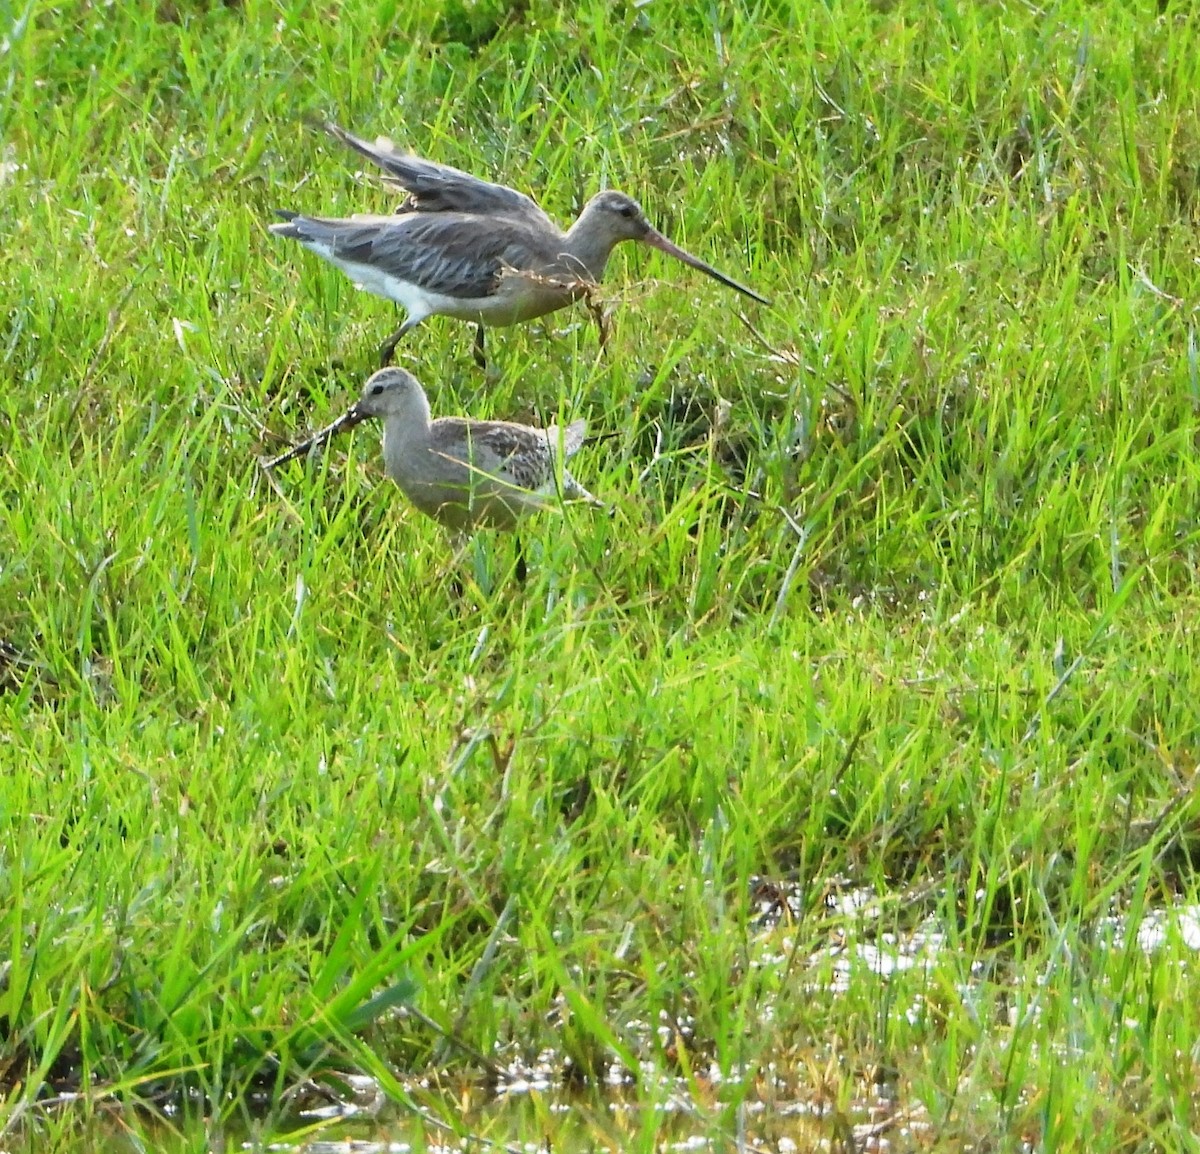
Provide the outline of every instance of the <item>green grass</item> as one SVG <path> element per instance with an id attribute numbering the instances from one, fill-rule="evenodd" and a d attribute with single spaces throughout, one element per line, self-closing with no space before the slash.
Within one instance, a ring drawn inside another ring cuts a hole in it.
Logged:
<path id="1" fill-rule="evenodd" d="M 454 1126 L 464 1080 L 550 1051 L 579 1086 L 623 1062 L 640 1071 L 628 1131 L 595 1115 L 530 1111 L 512 1140 L 653 1151 L 676 1123 L 655 1108 L 685 1088 L 717 1146 L 756 1096 L 776 1104 L 748 1124 L 762 1143 L 789 1132 L 783 1102 L 823 1109 L 806 1141 L 842 1142 L 882 1082 L 920 1149 L 1187 1150 L 1195 1139 L 1200 998 L 1184 915 L 1196 916 L 1200 514 L 1200 38 L 1187 6 L 1168 3 L 720 5 L 290 3 L 0 4 L 0 86 L 0 637 L 20 658 L 0 664 L 0 1126 L 7 1149 L 82 1151 L 154 1122 L 126 1107 L 175 1105 L 155 1148 L 204 1149 L 225 1129 L 277 1136 L 305 1079 L 371 1074 L 408 1118 L 412 1078 L 438 1069 L 455 1093 L 420 1101 Z M 541 516 L 523 534 L 531 575 L 518 587 L 511 542 L 483 534 L 456 571 L 451 543 L 385 481 L 370 428 L 266 484 L 255 457 L 333 418 L 357 392 L 396 313 L 264 226 L 276 207 L 340 214 L 394 204 L 354 158 L 305 123 L 315 113 L 532 192 L 562 222 L 604 183 L 636 195 L 668 235 L 775 300 L 739 323 L 742 299 L 648 250 L 618 249 L 603 286 L 615 314 L 604 354 L 583 308 L 489 335 L 490 377 L 471 363 L 469 327 L 433 319 L 400 348 L 439 412 L 524 419 L 585 416 L 607 438 L 581 451 L 576 475 L 614 509 Z M 861 950 L 914 938 L 927 944 L 921 965 L 881 974 Z M 1152 912 L 1169 928 L 1150 950 L 1135 935 Z M 789 916 L 762 917 L 763 892 L 788 896 Z"/>

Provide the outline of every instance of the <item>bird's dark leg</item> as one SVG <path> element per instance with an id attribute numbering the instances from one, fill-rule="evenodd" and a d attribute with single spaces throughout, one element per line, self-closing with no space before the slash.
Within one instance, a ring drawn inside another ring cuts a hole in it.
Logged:
<path id="1" fill-rule="evenodd" d="M 380 368 L 387 367 L 391 362 L 396 348 L 405 331 L 402 324 L 379 348 L 379 362 Z"/>
<path id="2" fill-rule="evenodd" d="M 476 328 L 472 351 L 473 357 L 476 363 L 481 370 L 486 370 L 487 364 L 485 352 L 485 347 L 484 326 L 479 323 Z"/>
<path id="3" fill-rule="evenodd" d="M 380 363 L 380 368 L 386 367 L 391 363 L 396 347 L 402 338 L 414 325 L 411 319 L 406 319 L 389 337 L 380 347 L 379 351 Z"/>
<path id="4" fill-rule="evenodd" d="M 516 559 L 515 574 L 519 584 L 524 585 L 527 578 L 527 566 L 524 551 L 519 535 L 516 539 Z"/>

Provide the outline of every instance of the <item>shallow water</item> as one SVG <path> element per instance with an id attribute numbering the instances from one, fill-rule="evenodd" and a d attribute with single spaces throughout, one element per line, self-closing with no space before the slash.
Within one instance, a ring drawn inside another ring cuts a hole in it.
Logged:
<path id="1" fill-rule="evenodd" d="M 818 1100 L 795 1097 L 758 1099 L 727 1108 L 706 1100 L 708 1086 L 693 1094 L 681 1081 L 663 1098 L 661 1086 L 649 1106 L 637 1094 L 616 1089 L 604 1094 L 572 1095 L 559 1090 L 506 1092 L 476 1107 L 465 1100 L 456 1115 L 449 1101 L 443 1101 L 437 1113 L 419 1117 L 386 1109 L 376 1116 L 330 1119 L 315 1130 L 275 1136 L 265 1148 L 295 1154 L 408 1154 L 409 1150 L 464 1151 L 491 1148 L 533 1154 L 537 1151 L 651 1150 L 656 1151 L 790 1151 L 814 1149 L 841 1136 L 855 1138 L 857 1150 L 902 1151 L 913 1149 L 914 1120 L 900 1117 L 895 1101 L 881 1088 L 872 1101 L 860 1100 L 840 1116 Z"/>
<path id="2" fill-rule="evenodd" d="M 536 1076 L 512 1082 L 496 1094 L 472 1084 L 435 1089 L 417 1084 L 406 1087 L 416 1106 L 403 1107 L 389 1101 L 369 1078 L 353 1078 L 352 1098 L 311 1104 L 280 1125 L 218 1126 L 196 1118 L 187 1122 L 167 1116 L 101 1113 L 70 1137 L 57 1132 L 47 1118 L 32 1118 L 22 1138 L 4 1147 L 5 1154 L 48 1150 L 121 1154 L 183 1154 L 275 1151 L 281 1154 L 406 1154 L 413 1152 L 513 1151 L 523 1154 L 609 1151 L 704 1151 L 791 1152 L 833 1147 L 869 1151 L 905 1152 L 920 1147 L 918 1136 L 929 1129 L 923 1118 L 903 1114 L 889 1086 L 866 1086 L 864 1096 L 839 1112 L 818 1093 L 800 1094 L 762 1076 L 754 1081 L 754 1095 L 734 1104 L 742 1087 L 705 1078 L 660 1078 L 637 1087 L 620 1083 L 615 1073 L 612 1086 L 576 1094 Z"/>
<path id="3" fill-rule="evenodd" d="M 414 1080 L 402 1086 L 412 1105 L 397 1104 L 370 1077 L 345 1077 L 339 1096 L 316 1086 L 287 1119 L 218 1127 L 203 1120 L 100 1110 L 88 1124 L 63 1123 L 75 1104 L 65 1099 L 53 1110 L 30 1112 L 6 1139 L 4 1154 L 41 1150 L 189 1153 L 204 1151 L 278 1151 L 284 1154 L 396 1154 L 490 1150 L 567 1153 L 589 1151 L 804 1151 L 822 1149 L 892 1152 L 939 1149 L 937 1127 L 919 1103 L 903 1102 L 897 1086 L 864 1078 L 849 1102 L 837 1103 L 823 1085 L 823 1065 L 835 1056 L 813 1052 L 777 1070 L 772 1064 L 743 1074 L 724 1075 L 714 1067 L 682 1077 L 644 1062 L 636 1078 L 615 1066 L 602 1085 L 575 1092 L 565 1087 L 561 1062 L 547 1054 L 539 1067 L 508 1070 L 499 1090 L 468 1080 Z M 879 899 L 871 891 L 849 888 L 827 899 L 829 910 L 854 915 L 858 930 L 851 935 L 834 935 L 804 970 L 826 974 L 822 993 L 844 994 L 864 969 L 885 981 L 912 969 L 931 969 L 948 946 L 934 918 L 924 917 L 907 933 L 865 931 L 875 917 Z M 1200 908 L 1182 903 L 1153 909 L 1134 921 L 1115 914 L 1098 925 L 1111 948 L 1123 949 L 1132 935 L 1142 953 L 1155 954 L 1173 937 L 1189 951 L 1200 951 Z M 755 967 L 785 967 L 793 950 L 786 924 L 803 913 L 794 907 L 793 895 L 776 886 L 764 890 Z M 961 993 L 971 998 L 970 981 Z"/>

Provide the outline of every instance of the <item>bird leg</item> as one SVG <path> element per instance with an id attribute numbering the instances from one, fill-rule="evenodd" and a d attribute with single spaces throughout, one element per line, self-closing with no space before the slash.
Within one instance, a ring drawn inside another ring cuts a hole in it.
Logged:
<path id="1" fill-rule="evenodd" d="M 521 540 L 518 535 L 515 542 L 516 548 L 516 560 L 515 575 L 519 584 L 523 586 L 527 578 L 527 567 L 525 555 Z"/>
<path id="2" fill-rule="evenodd" d="M 482 370 L 486 370 L 487 366 L 485 351 L 484 325 L 478 324 L 476 328 L 472 351 L 473 358 L 478 366 Z"/>
<path id="3" fill-rule="evenodd" d="M 399 326 L 379 348 L 380 368 L 385 368 L 391 363 L 393 355 L 398 344 L 404 335 L 415 325 L 410 317 Z"/>
<path id="4" fill-rule="evenodd" d="M 396 348 L 404 333 L 404 326 L 402 325 L 379 347 L 379 362 L 380 368 L 387 367 L 391 362 Z"/>

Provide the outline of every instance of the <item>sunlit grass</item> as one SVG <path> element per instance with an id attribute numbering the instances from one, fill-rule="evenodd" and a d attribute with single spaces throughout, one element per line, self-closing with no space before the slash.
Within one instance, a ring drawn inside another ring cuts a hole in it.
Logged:
<path id="1" fill-rule="evenodd" d="M 73 1150 L 108 1141 L 112 1102 L 179 1106 L 155 1143 L 202 1150 L 224 1130 L 270 1137 L 306 1080 L 369 1073 L 408 1115 L 408 1076 L 443 1070 L 447 1087 L 544 1055 L 581 1082 L 627 1064 L 649 1108 L 682 1078 L 714 1143 L 737 1131 L 739 1105 L 758 1096 L 822 1107 L 813 1140 L 842 1141 L 874 1085 L 886 1085 L 913 1146 L 1181 1150 L 1196 1100 L 1195 879 L 1200 383 L 1197 348 L 1200 45 L 1187 11 L 1168 5 L 738 7 L 302 4 L 161 2 L 0 10 L 0 236 L 0 643 L 0 1083 L 6 1147 Z M 365 427 L 267 483 L 255 460 L 344 410 L 397 316 L 317 259 L 265 232 L 272 210 L 388 211 L 396 198 L 308 121 L 317 114 L 530 192 L 564 224 L 601 185 L 632 193 L 667 234 L 776 302 L 737 316 L 747 302 L 647 249 L 619 248 L 602 289 L 614 312 L 605 350 L 583 308 L 489 335 L 489 376 L 471 363 L 469 327 L 434 318 L 400 346 L 438 413 L 539 420 L 585 416 L 598 434 L 572 468 L 614 511 L 540 516 L 522 535 L 531 573 L 518 586 L 512 540 L 483 534 L 455 570 L 452 543 L 382 477 L 376 432 Z M 535 1112 L 515 1139 L 657 1149 L 669 1124 L 651 1109 L 624 1126 Z M 938 940 L 913 967 L 882 973 L 860 949 L 905 943 Z M 1162 941 L 1137 943 L 1137 926 L 1166 910 Z M 769 1143 L 785 1115 L 770 1110 L 750 1127 Z"/>

